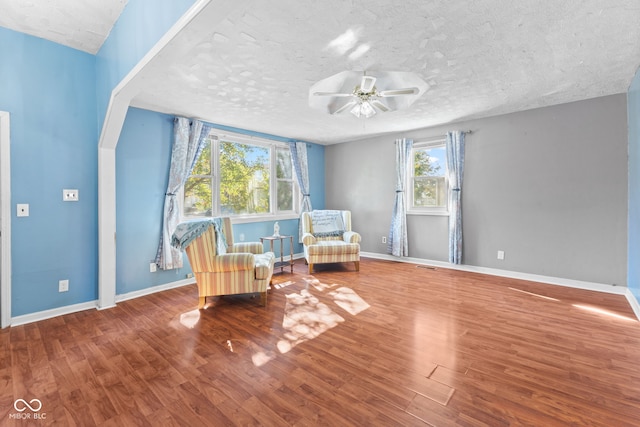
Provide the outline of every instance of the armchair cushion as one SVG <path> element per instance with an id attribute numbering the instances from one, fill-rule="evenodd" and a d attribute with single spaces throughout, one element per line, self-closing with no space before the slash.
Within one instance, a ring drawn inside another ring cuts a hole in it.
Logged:
<path id="1" fill-rule="evenodd" d="M 319 241 L 308 248 L 308 254 L 311 256 L 329 257 L 332 259 L 324 262 L 344 262 L 352 260 L 344 257 L 355 254 L 359 254 L 359 244 L 355 243 L 348 243 L 342 240 L 326 240 L 324 241 Z"/>

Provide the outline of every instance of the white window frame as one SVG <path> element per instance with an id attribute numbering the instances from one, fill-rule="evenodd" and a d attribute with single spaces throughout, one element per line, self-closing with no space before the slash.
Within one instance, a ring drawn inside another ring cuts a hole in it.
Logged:
<path id="1" fill-rule="evenodd" d="M 301 195 L 292 165 L 293 198 L 292 203 L 293 209 L 289 211 L 278 211 L 277 202 L 277 157 L 276 153 L 277 149 L 283 149 L 289 151 L 289 144 L 255 136 L 244 135 L 212 128 L 208 137 L 211 139 L 212 197 L 212 217 L 221 217 L 219 196 L 220 192 L 219 156 L 220 141 L 252 145 L 269 149 L 270 167 L 270 180 L 269 184 L 270 198 L 270 212 L 261 214 L 229 214 L 234 223 L 243 223 L 279 220 L 295 219 L 299 218 L 299 206 Z M 179 200 L 181 216 L 181 220 L 197 218 L 203 218 L 199 216 L 192 216 L 184 215 L 184 187 L 180 192 Z"/>
<path id="2" fill-rule="evenodd" d="M 410 162 L 407 175 L 406 189 L 405 193 L 407 197 L 407 214 L 419 215 L 449 216 L 448 203 L 443 207 L 414 207 L 414 181 L 415 177 L 414 158 L 416 151 L 427 148 L 435 148 L 442 147 L 446 148 L 446 136 L 416 141 L 413 144 L 410 155 Z M 445 191 L 448 199 L 448 192 L 450 191 L 448 179 L 448 175 L 447 162 L 445 157 L 444 171 L 443 174 L 445 181 Z"/>

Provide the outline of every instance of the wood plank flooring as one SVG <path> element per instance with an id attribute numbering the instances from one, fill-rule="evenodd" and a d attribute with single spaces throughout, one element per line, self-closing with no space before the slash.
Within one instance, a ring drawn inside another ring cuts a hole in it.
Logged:
<path id="1" fill-rule="evenodd" d="M 293 274 L 276 274 L 266 309 L 255 296 L 239 296 L 210 299 L 204 310 L 198 311 L 197 287 L 192 285 L 128 301 L 106 311 L 89 310 L 44 321 L 0 330 L 0 425 L 123 426 L 223 426 L 246 425 L 283 426 L 640 426 L 640 325 L 624 297 L 536 283 L 364 258 L 359 273 L 350 265 L 318 265 L 310 276 L 303 262 L 297 260 Z M 42 403 L 39 412 L 26 407 L 25 402 L 37 407 L 36 399 Z"/>

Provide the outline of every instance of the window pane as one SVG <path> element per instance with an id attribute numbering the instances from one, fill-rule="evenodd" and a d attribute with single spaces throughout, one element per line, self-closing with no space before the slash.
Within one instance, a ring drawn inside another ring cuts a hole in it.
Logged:
<path id="1" fill-rule="evenodd" d="M 189 178 L 186 182 L 184 188 L 184 216 L 211 216 L 212 212 L 211 195 L 212 195 L 211 180 L 210 178 Z"/>
<path id="2" fill-rule="evenodd" d="M 444 176 L 446 169 L 446 152 L 444 147 L 434 147 L 432 148 L 427 148 L 415 150 L 414 161 L 414 176 L 418 177 L 421 176 Z"/>
<path id="3" fill-rule="evenodd" d="M 447 191 L 445 178 L 443 177 L 424 178 L 416 177 L 414 181 L 414 207 L 446 207 L 447 199 Z"/>
<path id="4" fill-rule="evenodd" d="M 278 181 L 277 196 L 277 207 L 278 211 L 293 211 L 293 181 Z"/>
<path id="5" fill-rule="evenodd" d="M 292 179 L 292 165 L 290 152 L 287 150 L 278 149 L 276 153 L 277 157 L 277 179 Z"/>
<path id="6" fill-rule="evenodd" d="M 207 139 L 204 147 L 200 155 L 197 160 L 191 175 L 211 175 L 211 143 L 209 139 Z"/>
<path id="7" fill-rule="evenodd" d="M 269 181 L 270 175 L 269 149 L 262 147 L 245 144 L 229 142 L 220 142 L 220 208 L 223 215 L 230 214 L 270 213 Z"/>

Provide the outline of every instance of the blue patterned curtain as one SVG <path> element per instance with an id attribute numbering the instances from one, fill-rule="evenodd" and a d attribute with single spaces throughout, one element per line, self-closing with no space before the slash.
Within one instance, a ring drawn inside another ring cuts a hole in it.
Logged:
<path id="1" fill-rule="evenodd" d="M 410 158 L 413 141 L 410 139 L 397 139 L 395 144 L 396 156 L 396 183 L 395 200 L 393 209 L 392 220 L 389 233 L 387 252 L 395 256 L 408 256 L 408 241 L 406 215 L 407 210 L 406 206 L 405 187 L 407 179 L 407 174 L 410 163 Z"/>
<path id="2" fill-rule="evenodd" d="M 161 236 L 155 261 L 159 268 L 166 270 L 179 268 L 183 266 L 182 254 L 180 250 L 175 248 L 170 244 L 172 235 L 177 227 L 180 216 L 177 195 L 191 172 L 202 149 L 210 128 L 210 127 L 195 119 L 192 124 L 188 118 L 176 117 L 174 121 L 174 138 L 168 184 L 164 202 L 163 223 Z"/>
<path id="3" fill-rule="evenodd" d="M 291 154 L 293 166 L 298 184 L 302 193 L 301 210 L 300 214 L 312 211 L 312 206 L 310 196 L 308 169 L 307 146 L 305 142 L 290 142 L 289 146 Z M 303 233 L 302 228 L 302 220 L 299 223 L 299 242 L 302 243 L 302 237 Z"/>
<path id="4" fill-rule="evenodd" d="M 462 264 L 462 189 L 464 166 L 464 147 L 465 133 L 460 131 L 453 131 L 447 133 L 446 147 L 447 157 L 448 179 L 450 188 L 448 200 L 449 216 L 449 262 L 455 264 Z"/>

